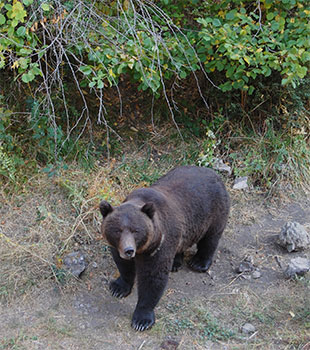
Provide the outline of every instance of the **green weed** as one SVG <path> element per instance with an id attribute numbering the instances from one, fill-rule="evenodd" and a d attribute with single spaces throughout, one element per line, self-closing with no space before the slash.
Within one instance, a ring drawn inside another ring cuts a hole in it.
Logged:
<path id="1" fill-rule="evenodd" d="M 235 332 L 226 328 L 222 323 L 202 307 L 195 304 L 185 299 L 172 303 L 168 303 L 166 307 L 171 314 L 161 320 L 165 324 L 158 326 L 166 329 L 167 333 L 179 334 L 188 331 L 197 335 L 201 341 L 210 340 L 212 341 L 227 340 L 235 337 Z"/>
<path id="2" fill-rule="evenodd" d="M 28 336 L 23 334 L 24 333 L 21 333 L 15 337 L 13 337 L 6 339 L 1 340 L 0 345 L 0 350 L 19 350 L 26 349 L 26 348 L 23 344 L 23 342 L 27 340 L 29 338 Z"/>
<path id="3" fill-rule="evenodd" d="M 47 321 L 46 326 L 48 330 L 48 331 L 61 336 L 72 336 L 72 330 L 67 326 L 58 325 L 56 319 L 52 317 L 50 317 Z"/>
<path id="4" fill-rule="evenodd" d="M 240 143 L 237 147 L 233 137 L 231 140 L 231 149 L 229 155 L 235 176 L 249 176 L 254 186 L 270 189 L 282 181 L 290 181 L 296 184 L 301 180 L 309 183 L 310 178 L 308 170 L 310 166 L 310 159 L 309 146 L 306 138 L 301 135 L 290 135 L 284 130 L 276 130 L 272 119 L 268 119 L 265 124 L 265 129 L 263 133 L 251 132 L 248 135 L 240 136 Z"/>

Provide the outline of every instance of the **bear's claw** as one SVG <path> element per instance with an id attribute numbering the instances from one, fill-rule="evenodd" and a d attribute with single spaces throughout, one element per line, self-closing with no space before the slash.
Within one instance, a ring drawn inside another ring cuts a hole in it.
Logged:
<path id="1" fill-rule="evenodd" d="M 118 298 L 123 298 L 128 296 L 131 292 L 132 287 L 122 279 L 120 278 L 119 278 L 114 281 L 111 282 L 109 287 L 111 292 L 112 296 Z"/>
<path id="2" fill-rule="evenodd" d="M 137 331 L 144 331 L 151 328 L 155 322 L 155 316 L 154 311 L 149 312 L 135 311 L 134 315 L 133 316 L 131 325 L 133 329 L 134 329 Z"/>
<path id="3" fill-rule="evenodd" d="M 195 271 L 202 272 L 207 272 L 210 267 L 212 263 L 212 260 L 210 259 L 202 259 L 196 256 L 195 256 L 189 261 L 188 265 Z"/>

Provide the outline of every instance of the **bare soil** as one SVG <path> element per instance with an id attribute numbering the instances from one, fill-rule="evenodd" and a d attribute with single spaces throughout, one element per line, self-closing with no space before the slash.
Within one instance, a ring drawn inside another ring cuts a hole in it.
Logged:
<path id="1" fill-rule="evenodd" d="M 297 198 L 267 199 L 252 191 L 231 191 L 232 208 L 228 225 L 220 244 L 216 258 L 208 274 L 201 274 L 191 271 L 185 264 L 179 272 L 170 274 L 168 287 L 156 310 L 157 321 L 152 329 L 143 333 L 135 332 L 130 326 L 130 319 L 136 303 L 136 288 L 127 299 L 117 300 L 110 295 L 108 287 L 109 281 L 118 275 L 115 266 L 104 242 L 98 239 L 97 228 L 98 221 L 88 222 L 87 232 L 81 228 L 72 233 L 72 228 L 78 219 L 72 208 L 72 203 L 55 181 L 43 186 L 32 186 L 32 192 L 9 197 L 2 194 L 0 209 L 1 232 L 11 241 L 0 239 L 1 248 L 0 273 L 2 303 L 0 311 L 0 349 L 65 349 L 94 350 L 103 349 L 134 350 L 161 349 L 171 350 L 193 349 L 310 349 L 310 283 L 309 275 L 292 281 L 284 278 L 283 269 L 292 257 L 301 256 L 310 258 L 310 251 L 287 253 L 276 243 L 281 227 L 288 221 L 297 221 L 310 230 L 310 197 L 308 192 Z M 87 259 L 88 267 L 79 280 L 68 278 L 64 281 L 57 280 L 44 260 L 61 265 L 61 255 L 70 249 L 61 250 L 61 242 L 69 237 L 72 243 L 69 248 L 82 251 Z M 256 279 L 249 273 L 237 274 L 236 269 L 245 258 L 251 261 L 260 272 L 262 276 Z M 255 333 L 243 334 L 240 329 L 244 323 L 251 323 L 255 328 Z M 17 277 L 9 273 L 10 268 L 15 266 Z"/>

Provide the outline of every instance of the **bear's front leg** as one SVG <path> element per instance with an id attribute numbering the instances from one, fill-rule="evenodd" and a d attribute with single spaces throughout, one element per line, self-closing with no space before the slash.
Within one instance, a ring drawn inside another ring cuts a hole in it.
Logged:
<path id="1" fill-rule="evenodd" d="M 111 282 L 109 287 L 112 295 L 118 298 L 123 298 L 128 296 L 131 292 L 134 283 L 135 275 L 135 264 L 134 260 L 126 260 L 121 258 L 116 248 L 111 247 L 110 249 L 114 260 L 117 266 L 120 273 L 120 277 L 115 280 Z"/>
<path id="2" fill-rule="evenodd" d="M 154 309 L 158 303 L 164 291 L 167 284 L 169 272 L 171 268 L 172 262 L 159 258 L 157 253 L 154 257 L 148 256 L 136 256 L 136 264 L 138 284 L 138 301 L 133 315 L 131 324 L 134 329 L 138 331 L 143 331 L 152 327 L 155 322 L 155 316 Z"/>

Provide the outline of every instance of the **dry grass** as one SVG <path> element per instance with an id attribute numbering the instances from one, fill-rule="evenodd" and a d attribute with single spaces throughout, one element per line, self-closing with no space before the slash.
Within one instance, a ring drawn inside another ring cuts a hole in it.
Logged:
<path id="1" fill-rule="evenodd" d="M 173 166 L 172 158 L 167 157 L 164 162 L 157 162 L 152 154 L 134 152 L 123 160 L 115 160 L 88 173 L 72 165 L 68 170 L 64 170 L 52 179 L 42 175 L 35 176 L 18 194 L 9 196 L 2 191 L 0 195 L 0 213 L 1 217 L 0 236 L 0 295 L 3 302 L 11 305 L 8 314 L 17 313 L 24 307 L 31 320 L 29 327 L 27 319 L 5 324 L 6 335 L 0 341 L 0 349 L 45 349 L 52 343 L 55 349 L 115 349 L 129 349 L 151 350 L 159 349 L 166 339 L 172 339 L 178 343 L 178 350 L 227 349 L 305 350 L 310 340 L 310 282 L 308 276 L 295 282 L 282 279 L 267 281 L 263 287 L 257 287 L 254 281 L 247 283 L 233 273 L 228 271 L 224 277 L 217 277 L 211 286 L 204 282 L 211 280 L 208 276 L 191 273 L 185 269 L 171 277 L 169 288 L 157 308 L 157 323 L 151 331 L 142 334 L 133 332 L 130 327 L 130 315 L 136 301 L 135 293 L 127 299 L 120 301 L 113 301 L 108 292 L 108 282 L 115 273 L 115 268 L 101 241 L 99 233 L 100 217 L 98 205 L 103 198 L 116 205 L 124 199 L 125 195 L 137 187 L 146 186 Z M 229 226 L 226 233 L 227 245 L 236 252 L 238 260 L 248 252 L 256 254 L 255 238 L 250 245 L 240 246 L 244 239 L 240 234 L 240 228 L 250 229 L 259 224 L 256 234 L 260 236 L 257 242 L 265 265 L 274 258 L 270 254 L 279 254 L 263 245 L 265 232 L 272 234 L 260 219 L 269 215 L 280 218 L 279 202 L 269 203 L 268 210 L 258 194 L 231 192 L 233 203 Z M 62 258 L 69 250 L 84 249 L 90 261 L 96 261 L 101 269 L 89 269 L 80 281 L 66 279 L 66 285 L 61 285 Z M 88 303 L 82 300 L 79 305 L 102 304 L 102 312 L 90 310 L 84 314 L 71 307 L 81 294 L 92 300 Z M 56 286 L 61 286 L 62 300 L 59 295 L 51 297 L 54 303 L 61 303 L 57 308 L 45 308 L 46 299 L 42 296 Z M 240 328 L 246 321 L 256 326 L 256 332 L 248 337 L 240 333 Z M 220 259 L 226 259 L 225 264 L 215 263 L 214 271 L 220 276 L 223 269 L 231 269 L 230 262 L 223 252 Z M 101 325 L 83 328 L 87 322 L 92 325 L 94 320 Z M 0 312 L 0 322 L 7 319 Z"/>
<path id="2" fill-rule="evenodd" d="M 138 176 L 142 166 L 144 171 L 144 176 L 149 176 L 148 181 L 152 181 L 154 176 L 154 167 L 152 161 L 137 157 L 133 154 L 128 162 L 113 160 L 105 166 L 88 173 L 73 165 L 68 170 L 63 170 L 51 179 L 46 176 L 38 175 L 32 179 L 18 193 L 8 196 L 5 192 L 0 193 L 1 206 L 0 211 L 1 218 L 0 235 L 0 262 L 2 267 L 0 277 L 0 296 L 2 300 L 10 301 L 15 297 L 26 293 L 34 286 L 40 285 L 46 280 L 52 278 L 59 282 L 58 273 L 62 274 L 62 258 L 67 251 L 74 248 L 76 241 L 84 243 L 100 239 L 99 230 L 101 220 L 98 208 L 100 200 L 105 199 L 116 205 L 120 203 L 130 191 L 135 188 L 148 185 L 146 180 Z M 165 171 L 164 167 L 161 172 Z"/>

